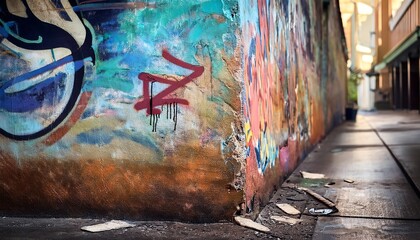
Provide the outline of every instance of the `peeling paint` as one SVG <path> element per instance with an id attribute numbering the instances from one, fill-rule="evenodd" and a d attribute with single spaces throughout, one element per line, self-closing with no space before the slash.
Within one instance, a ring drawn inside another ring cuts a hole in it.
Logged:
<path id="1" fill-rule="evenodd" d="M 222 156 L 227 166 L 231 166 L 233 170 L 234 177 L 233 181 L 228 185 L 237 191 L 244 190 L 246 179 L 246 163 L 245 134 L 241 132 L 241 126 L 237 126 L 235 123 L 231 123 L 231 127 L 232 131 L 231 135 L 226 139 L 221 142 L 221 146 Z"/>

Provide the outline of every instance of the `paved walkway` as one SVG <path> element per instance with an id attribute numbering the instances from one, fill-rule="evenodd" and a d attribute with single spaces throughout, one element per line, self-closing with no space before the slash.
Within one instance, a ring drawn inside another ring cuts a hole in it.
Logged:
<path id="1" fill-rule="evenodd" d="M 260 239 L 420 239 L 420 116 L 415 112 L 391 112 L 360 113 L 356 123 L 347 122 L 338 127 L 328 135 L 285 182 L 259 216 L 256 221 L 270 228 L 270 233 L 262 233 L 230 223 L 204 224 L 188 224 L 172 222 L 134 222 L 136 227 L 123 230 L 117 230 L 94 234 L 80 231 L 80 227 L 105 221 L 97 219 L 52 219 L 6 218 L 0 219 L 0 239 L 37 239 L 41 238 L 56 239 Z M 328 215 L 314 216 L 308 210 L 312 208 L 326 208 L 326 206 L 296 187 L 305 187 L 327 198 L 336 204 L 338 212 Z M 274 221 L 272 217 L 288 215 L 276 207 L 276 203 L 289 203 L 298 209 L 303 213 L 292 217 L 301 220 L 298 224 L 290 225 Z M 299 171 L 325 174 L 325 179 L 303 179 Z"/>
<path id="2" fill-rule="evenodd" d="M 313 239 L 420 239 L 420 197 L 419 193 L 420 179 L 420 118 L 417 112 L 380 112 L 361 115 L 355 124 L 348 123 L 344 124 L 331 133 L 318 151 L 313 153 L 301 166 L 301 170 L 313 171 L 323 173 L 329 178 L 333 179 L 337 184 L 324 190 L 324 195 L 334 201 L 340 211 L 332 217 L 319 217 L 316 225 Z M 349 179 L 356 181 L 351 184 L 342 180 Z"/>
<path id="3" fill-rule="evenodd" d="M 332 131 L 324 141 L 311 153 L 282 186 L 273 198 L 271 202 L 263 211 L 257 220 L 270 228 L 275 235 L 293 239 L 305 239 L 310 234 L 313 239 L 420 239 L 420 197 L 419 193 L 420 179 L 420 117 L 417 112 L 389 112 L 360 113 L 356 122 L 346 122 Z M 304 213 L 299 217 L 302 221 L 300 225 L 279 227 L 270 219 L 274 215 L 286 215 L 275 206 L 276 203 L 289 203 Z M 297 187 L 303 187 L 308 188 L 325 197 L 335 203 L 338 211 L 332 214 L 315 217 L 308 212 L 310 208 L 321 209 L 327 207 L 298 190 L 293 190 Z M 325 179 L 302 179 L 301 171 L 324 174 Z"/>

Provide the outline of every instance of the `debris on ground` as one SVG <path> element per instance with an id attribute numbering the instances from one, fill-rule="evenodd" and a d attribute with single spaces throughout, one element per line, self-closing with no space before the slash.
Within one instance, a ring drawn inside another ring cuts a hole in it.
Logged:
<path id="1" fill-rule="evenodd" d="M 336 153 L 341 152 L 344 150 L 341 148 L 335 148 L 330 151 L 332 153 Z"/>
<path id="2" fill-rule="evenodd" d="M 276 204 L 276 206 L 286 213 L 292 215 L 296 215 L 301 213 L 300 211 L 289 204 L 285 203 L 281 204 Z"/>
<path id="3" fill-rule="evenodd" d="M 321 179 L 325 178 L 325 175 L 323 174 L 316 173 L 312 173 L 304 171 L 300 171 L 301 174 L 303 178 L 308 179 Z"/>
<path id="4" fill-rule="evenodd" d="M 344 179 L 344 182 L 350 183 L 354 183 L 354 180 L 348 179 Z"/>
<path id="5" fill-rule="evenodd" d="M 307 193 L 313 197 L 327 206 L 335 211 L 338 211 L 334 203 L 328 199 L 309 189 L 305 188 L 298 188 L 301 190 Z"/>
<path id="6" fill-rule="evenodd" d="M 295 196 L 297 195 L 293 196 L 286 197 L 286 200 L 293 201 L 305 201 L 306 199 L 306 198 L 299 196 Z"/>
<path id="7" fill-rule="evenodd" d="M 239 216 L 237 216 L 234 218 L 237 223 L 241 226 L 256 230 L 262 232 L 270 232 L 270 229 L 261 224 L 255 222 L 250 219 Z"/>
<path id="8" fill-rule="evenodd" d="M 116 220 L 112 220 L 104 223 L 87 226 L 82 227 L 81 230 L 82 230 L 94 233 L 99 232 L 111 230 L 113 230 L 125 228 L 135 227 L 137 225 L 129 223 L 125 221 Z"/>
<path id="9" fill-rule="evenodd" d="M 335 185 L 335 182 L 328 182 L 328 183 L 323 186 L 327 188 L 328 188 L 332 185 Z"/>
<path id="10" fill-rule="evenodd" d="M 310 210 L 309 208 L 309 213 L 312 215 L 326 215 L 330 214 L 334 212 L 334 209 L 319 209 L 311 208 Z"/>
<path id="11" fill-rule="evenodd" d="M 286 216 L 271 216 L 271 219 L 276 221 L 278 222 L 285 223 L 291 225 L 295 225 L 295 224 L 300 222 L 302 221 L 301 219 L 297 219 Z"/>

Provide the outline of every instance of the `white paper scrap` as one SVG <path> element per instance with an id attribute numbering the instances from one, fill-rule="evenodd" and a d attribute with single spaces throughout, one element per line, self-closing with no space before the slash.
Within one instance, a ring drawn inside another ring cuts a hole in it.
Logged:
<path id="1" fill-rule="evenodd" d="M 270 230 L 270 229 L 263 225 L 255 222 L 250 219 L 245 218 L 243 217 L 237 216 L 234 218 L 237 223 L 241 226 L 253 229 L 258 231 L 265 232 L 269 232 Z"/>
<path id="2" fill-rule="evenodd" d="M 279 222 L 284 223 L 291 225 L 295 225 L 295 224 L 300 222 L 302 221 L 301 219 L 297 219 L 286 216 L 271 216 L 271 220 L 272 219 Z"/>
<path id="3" fill-rule="evenodd" d="M 286 204 L 276 204 L 276 206 L 286 213 L 291 215 L 295 215 L 300 214 L 300 211 L 295 208 L 289 204 L 285 203 Z"/>
<path id="4" fill-rule="evenodd" d="M 324 174 L 314 173 L 307 172 L 303 171 L 300 171 L 301 174 L 303 178 L 310 179 L 321 179 L 325 178 L 325 175 Z"/>
<path id="5" fill-rule="evenodd" d="M 113 230 L 117 229 L 134 227 L 136 226 L 135 224 L 131 224 L 127 222 L 118 220 L 112 220 L 107 222 L 99 224 L 89 226 L 85 226 L 80 229 L 85 231 L 92 232 L 100 232 L 104 231 Z"/>
<path id="6" fill-rule="evenodd" d="M 309 208 L 309 213 L 313 215 L 327 215 L 334 212 L 334 210 L 332 209 L 319 209 L 311 208 L 310 210 Z"/>

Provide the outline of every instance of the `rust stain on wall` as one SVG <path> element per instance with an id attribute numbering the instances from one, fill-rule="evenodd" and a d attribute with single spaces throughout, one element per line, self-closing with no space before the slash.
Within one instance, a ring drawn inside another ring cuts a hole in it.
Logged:
<path id="1" fill-rule="evenodd" d="M 230 182 L 232 173 L 224 169 L 224 161 L 220 159 L 220 151 L 216 149 L 204 149 L 198 154 L 196 150 L 200 146 L 186 145 L 178 149 L 176 157 L 159 164 L 141 164 L 135 161 L 90 160 L 74 161 L 40 160 L 33 159 L 24 161 L 19 164 L 10 156 L 0 154 L 0 170 L 1 194 L 0 211 L 4 214 L 33 214 L 39 216 L 64 216 L 81 217 L 85 216 L 124 217 L 134 219 L 169 219 L 200 222 L 211 222 L 230 218 L 236 206 L 243 201 L 241 191 L 231 190 L 226 187 Z"/>

